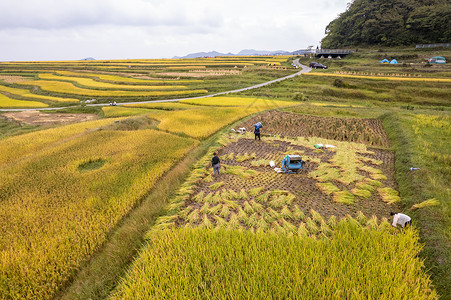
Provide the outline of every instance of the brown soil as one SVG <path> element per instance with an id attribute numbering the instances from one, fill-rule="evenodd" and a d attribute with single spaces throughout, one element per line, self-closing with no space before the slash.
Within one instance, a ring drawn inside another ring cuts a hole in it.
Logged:
<path id="1" fill-rule="evenodd" d="M 374 215 L 380 218 L 388 218 L 390 212 L 399 209 L 397 204 L 388 205 L 382 200 L 375 190 L 369 198 L 356 197 L 355 203 L 351 205 L 341 204 L 333 201 L 332 196 L 321 191 L 316 185 L 317 181 L 307 175 L 316 169 L 318 165 L 312 162 L 307 162 L 305 169 L 298 174 L 292 174 L 276 173 L 269 165 L 256 167 L 251 165 L 252 159 L 241 162 L 236 160 L 236 154 L 256 153 L 256 160 L 265 159 L 274 161 L 279 168 L 284 155 L 288 152 L 295 154 L 301 153 L 303 157 L 319 158 L 324 162 L 328 161 L 336 154 L 324 148 L 324 153 L 316 153 L 314 150 L 285 141 L 259 141 L 243 138 L 218 150 L 218 154 L 223 164 L 233 166 L 241 166 L 260 172 L 257 176 L 248 179 L 235 175 L 224 173 L 224 168 L 219 176 L 214 177 L 213 182 L 200 182 L 196 188 L 194 195 L 202 191 L 206 194 L 213 193 L 227 189 L 239 192 L 243 189 L 248 191 L 254 188 L 263 187 L 262 194 L 266 191 L 282 190 L 287 191 L 297 197 L 289 207 L 291 211 L 296 204 L 308 217 L 312 217 L 310 210 L 314 210 L 327 218 L 333 215 L 339 218 L 349 215 L 356 217 L 359 211 L 369 217 Z M 394 175 L 394 155 L 391 151 L 378 149 L 367 149 L 375 153 L 363 155 L 384 162 L 380 167 L 367 162 L 366 165 L 381 169 L 387 177 L 387 180 L 380 180 L 384 185 L 397 188 Z M 356 184 L 345 185 L 337 181 L 331 182 L 341 189 L 352 190 Z M 184 205 L 199 209 L 203 204 L 188 199 Z M 218 182 L 225 184 L 213 192 L 209 186 Z M 250 194 L 247 200 L 236 200 L 243 209 L 245 201 L 256 200 Z M 187 222 L 180 218 L 175 222 L 181 226 Z M 229 161 L 228 157 L 231 153 L 235 154 L 235 159 Z M 266 209 L 269 203 L 261 203 Z M 237 213 L 238 209 L 230 210 Z M 212 217 L 210 222 L 215 223 Z M 280 212 L 281 209 L 274 209 Z M 224 219 L 228 221 L 229 217 Z"/>
<path id="2" fill-rule="evenodd" d="M 32 125 L 48 125 L 64 123 L 72 123 L 83 122 L 97 119 L 99 117 L 94 114 L 49 114 L 34 110 L 29 111 L 11 112 L 1 114 L 5 117 L 12 120 Z"/>
<path id="3" fill-rule="evenodd" d="M 31 79 L 25 77 L 19 76 L 18 76 L 0 75 L 0 81 L 3 81 L 7 83 L 14 83 L 26 81 Z"/>

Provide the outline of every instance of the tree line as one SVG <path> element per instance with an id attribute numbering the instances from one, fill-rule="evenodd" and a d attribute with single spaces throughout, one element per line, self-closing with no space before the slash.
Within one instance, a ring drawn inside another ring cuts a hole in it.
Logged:
<path id="1" fill-rule="evenodd" d="M 322 48 L 334 48 L 354 46 L 375 45 L 393 46 L 408 45 L 419 43 L 425 44 L 432 43 L 445 43 L 451 41 L 451 3 L 447 0 L 366 0 L 354 0 L 348 4 L 347 10 L 327 25 L 326 30 L 326 35 L 322 40 Z"/>

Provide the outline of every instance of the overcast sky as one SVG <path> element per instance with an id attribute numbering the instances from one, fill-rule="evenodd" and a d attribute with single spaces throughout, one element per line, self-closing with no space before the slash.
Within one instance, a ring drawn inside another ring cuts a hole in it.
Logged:
<path id="1" fill-rule="evenodd" d="M 0 61 L 37 60 L 76 60 L 88 57 L 99 59 L 154 58 L 169 58 L 195 52 L 212 51 L 236 53 L 244 49 L 292 51 L 305 48 L 310 45 L 316 47 L 324 36 L 325 26 L 345 10 L 348 0 L 231 0 L 225 1 L 203 0 L 0 0 Z"/>

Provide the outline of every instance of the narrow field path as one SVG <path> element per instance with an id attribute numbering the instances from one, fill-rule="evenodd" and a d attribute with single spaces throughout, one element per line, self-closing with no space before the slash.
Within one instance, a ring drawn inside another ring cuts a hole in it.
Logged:
<path id="1" fill-rule="evenodd" d="M 202 96 L 188 98 L 184 98 L 161 100 L 154 100 L 135 102 L 128 102 L 118 103 L 117 106 L 122 105 L 135 104 L 142 103 L 140 104 L 149 103 L 154 103 L 175 102 L 183 100 L 207 98 L 212 97 L 245 91 L 258 88 L 269 85 L 273 83 L 293 78 L 302 74 L 310 72 L 312 70 L 310 67 L 303 65 L 299 63 L 299 58 L 293 61 L 294 65 L 301 68 L 299 72 L 280 78 L 259 84 L 252 86 L 235 90 L 216 93 L 214 94 Z M 64 109 L 71 107 L 59 107 L 55 108 L 33 108 L 1 109 L 0 107 L 0 112 L 26 111 L 35 110 L 43 111 Z M 85 106 L 109 106 L 109 103 L 100 103 L 98 104 L 88 104 Z"/>

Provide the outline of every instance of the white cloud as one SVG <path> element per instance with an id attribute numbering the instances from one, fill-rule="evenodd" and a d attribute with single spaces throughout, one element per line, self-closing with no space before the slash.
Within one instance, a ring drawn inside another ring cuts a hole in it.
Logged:
<path id="1" fill-rule="evenodd" d="M 199 0 L 157 0 L 39 0 L 1 0 L 0 8 L 0 60 L 32 60 L 77 59 L 90 56 L 100 59 L 170 57 L 194 52 L 215 50 L 223 52 L 236 52 L 246 48 L 270 50 L 294 50 L 318 44 L 323 36 L 326 25 L 345 9 L 347 0 L 319 0 L 315 1 L 287 0 L 280 2 L 265 0 L 230 0 L 226 2 Z"/>

